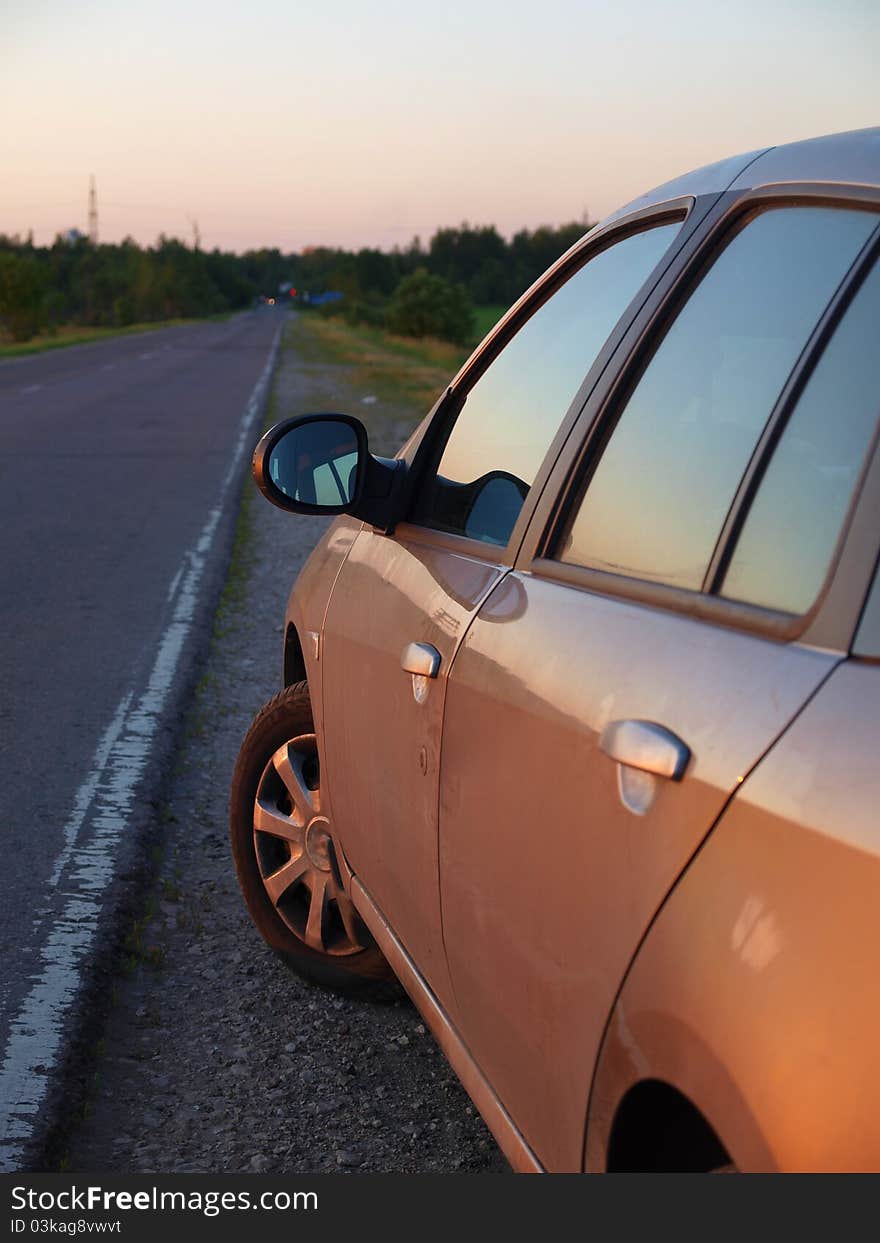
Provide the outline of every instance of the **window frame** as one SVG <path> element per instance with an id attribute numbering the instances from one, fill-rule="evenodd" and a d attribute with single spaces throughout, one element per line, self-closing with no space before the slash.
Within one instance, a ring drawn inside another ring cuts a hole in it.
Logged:
<path id="1" fill-rule="evenodd" d="M 880 262 L 880 187 L 818 183 L 785 183 L 723 193 L 695 245 L 681 252 L 681 261 L 667 270 L 654 299 L 636 316 L 622 345 L 623 361 L 591 395 L 536 507 L 516 562 L 516 569 L 601 594 L 672 611 L 784 641 L 796 639 L 805 644 L 847 651 L 867 585 L 863 535 L 857 533 L 859 513 L 880 483 L 880 461 L 878 428 L 853 493 L 822 587 L 808 613 L 795 615 L 710 594 L 718 589 L 754 495 L 789 416 L 835 328 L 874 261 Z M 763 209 L 786 206 L 858 208 L 877 213 L 877 224 L 845 275 L 804 346 L 772 410 L 733 499 L 699 592 L 557 561 L 554 552 L 580 499 L 584 476 L 596 465 L 628 400 L 669 329 L 699 283 L 734 234 Z M 856 556 L 846 556 L 853 532 L 861 552 Z"/>
<path id="2" fill-rule="evenodd" d="M 462 366 L 402 455 L 407 464 L 406 497 L 402 504 L 403 517 L 395 526 L 393 538 L 434 546 L 512 568 L 537 505 L 551 472 L 585 405 L 637 315 L 649 304 L 656 290 L 720 197 L 720 192 L 698 198 L 688 195 L 655 203 L 592 229 L 524 292 Z M 619 318 L 611 334 L 585 374 L 547 450 L 505 547 L 424 525 L 418 515 L 428 477 L 436 471 L 448 439 L 469 392 L 528 319 L 546 303 L 573 274 L 600 253 L 626 237 L 679 219 L 680 230 Z"/>

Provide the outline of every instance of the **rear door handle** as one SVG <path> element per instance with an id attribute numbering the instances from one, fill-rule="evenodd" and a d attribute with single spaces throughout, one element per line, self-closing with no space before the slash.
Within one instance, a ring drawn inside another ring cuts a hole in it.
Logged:
<path id="1" fill-rule="evenodd" d="M 406 672 L 415 676 L 433 679 L 437 677 L 441 661 L 440 653 L 434 646 L 426 643 L 412 642 L 404 648 L 401 658 L 401 668 Z"/>
<path id="2" fill-rule="evenodd" d="M 686 744 L 668 729 L 654 722 L 630 719 L 611 722 L 605 726 L 599 740 L 599 746 L 606 755 L 622 765 L 675 781 L 681 781 L 692 754 Z"/>

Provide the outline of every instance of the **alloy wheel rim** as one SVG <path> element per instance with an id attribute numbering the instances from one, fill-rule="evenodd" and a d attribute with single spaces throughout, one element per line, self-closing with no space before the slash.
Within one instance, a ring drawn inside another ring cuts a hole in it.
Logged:
<path id="1" fill-rule="evenodd" d="M 361 926 L 351 901 L 338 882 L 331 858 L 332 831 L 328 818 L 322 811 L 319 761 L 315 734 L 304 734 L 291 739 L 276 750 L 265 767 L 259 781 L 254 805 L 253 830 L 255 855 L 265 892 L 282 921 L 303 943 L 315 951 L 339 958 L 364 949 Z"/>

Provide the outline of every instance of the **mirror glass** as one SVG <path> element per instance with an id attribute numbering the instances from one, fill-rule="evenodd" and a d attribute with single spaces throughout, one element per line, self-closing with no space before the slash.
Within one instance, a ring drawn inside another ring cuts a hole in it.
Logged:
<path id="1" fill-rule="evenodd" d="M 353 426 L 341 420 L 323 419 L 304 423 L 292 428 L 281 437 L 270 452 L 268 464 L 269 476 L 276 487 L 288 497 L 301 503 L 332 507 L 344 507 L 351 503 L 356 493 L 359 460 L 357 437 Z"/>

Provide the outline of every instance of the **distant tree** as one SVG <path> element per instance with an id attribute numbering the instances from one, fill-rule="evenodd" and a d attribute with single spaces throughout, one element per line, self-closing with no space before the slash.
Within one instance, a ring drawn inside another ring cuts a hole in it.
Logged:
<path id="1" fill-rule="evenodd" d="M 539 278 L 549 266 L 553 263 L 587 232 L 590 226 L 583 222 L 573 222 L 559 227 L 541 226 L 533 231 L 523 230 L 514 235 L 509 246 L 508 276 L 511 281 L 509 301 L 513 301 Z"/>
<path id="2" fill-rule="evenodd" d="M 507 245 L 494 226 L 472 227 L 464 222 L 459 228 L 444 228 L 437 231 L 431 239 L 426 265 L 430 271 L 450 282 L 464 284 L 473 299 L 478 302 L 503 300 L 503 291 L 488 273 L 503 270 L 508 254 Z"/>
<path id="3" fill-rule="evenodd" d="M 472 307 L 466 291 L 461 285 L 454 285 L 420 267 L 400 282 L 391 300 L 387 313 L 386 322 L 391 331 L 414 337 L 434 336 L 456 343 L 466 343 L 471 334 L 473 323 Z"/>
<path id="4" fill-rule="evenodd" d="M 29 253 L 21 254 L 6 251 L 0 253 L 0 321 L 14 342 L 26 341 L 33 337 L 45 323 L 43 302 L 46 291 L 46 277 L 43 265 Z M 28 243 L 27 250 L 32 249 Z"/>
<path id="5" fill-rule="evenodd" d="M 378 325 L 386 320 L 398 331 L 422 335 L 429 333 L 459 342 L 469 338 L 472 305 L 508 305 L 588 228 L 587 221 L 552 227 L 521 231 L 508 243 L 493 226 L 460 226 L 437 231 L 425 248 L 419 236 L 389 252 L 367 247 L 355 252 L 327 246 L 305 248 L 298 254 L 284 254 L 277 248 L 262 248 L 241 254 L 196 250 L 177 239 L 161 236 L 153 247 L 141 247 L 129 237 L 119 244 L 94 245 L 74 228 L 58 235 L 51 247 L 35 247 L 32 236 L 0 235 L 0 328 L 5 336 L 24 341 L 40 330 L 65 324 L 116 325 L 208 314 L 250 305 L 257 294 L 276 295 L 283 282 L 316 294 L 335 289 L 346 296 L 329 307 L 354 319 Z"/>
<path id="6" fill-rule="evenodd" d="M 355 269 L 359 294 L 364 295 L 375 294 L 385 296 L 391 295 L 399 281 L 400 275 L 398 266 L 395 262 L 393 255 L 374 249 L 363 248 L 355 256 Z"/>
<path id="7" fill-rule="evenodd" d="M 512 301 L 511 291 L 512 283 L 508 263 L 503 259 L 494 256 L 487 259 L 469 282 L 470 293 L 474 303 L 478 305 L 506 305 Z"/>

